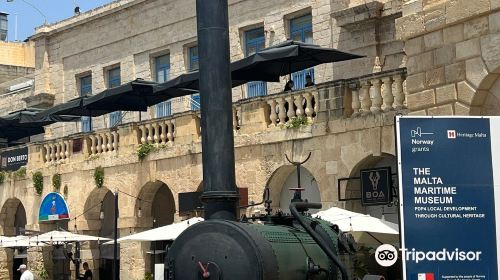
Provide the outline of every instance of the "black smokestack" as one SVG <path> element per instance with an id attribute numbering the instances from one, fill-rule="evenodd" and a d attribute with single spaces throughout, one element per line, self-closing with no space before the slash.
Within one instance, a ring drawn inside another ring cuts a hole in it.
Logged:
<path id="1" fill-rule="evenodd" d="M 237 190 L 235 180 L 235 167 L 232 110 L 232 101 L 230 63 L 228 16 L 228 5 L 227 0 L 197 0 L 197 7 L 198 48 L 200 57 L 200 86 L 201 108 L 202 143 L 203 175 L 204 191 L 202 198 L 205 204 L 205 219 L 216 219 L 235 220 L 237 215 L 237 204 L 239 196 Z"/>

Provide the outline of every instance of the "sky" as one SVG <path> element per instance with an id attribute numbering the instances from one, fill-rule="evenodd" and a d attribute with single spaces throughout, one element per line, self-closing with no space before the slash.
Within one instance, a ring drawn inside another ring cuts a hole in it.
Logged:
<path id="1" fill-rule="evenodd" d="M 80 7 L 82 13 L 108 3 L 113 2 L 113 0 L 10 0 L 13 2 L 7 2 L 7 0 L 0 0 L 0 11 L 8 13 L 9 26 L 8 35 L 8 41 L 15 41 L 15 29 L 16 14 L 17 16 L 17 40 L 22 41 L 34 34 L 34 29 L 44 23 L 44 17 L 36 10 L 39 9 L 46 18 L 48 23 L 53 23 L 70 17 L 74 15 L 74 10 L 75 4 Z"/>

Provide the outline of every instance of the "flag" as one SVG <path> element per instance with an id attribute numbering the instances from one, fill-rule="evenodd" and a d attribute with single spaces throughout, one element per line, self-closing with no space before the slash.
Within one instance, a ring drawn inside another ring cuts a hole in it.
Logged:
<path id="1" fill-rule="evenodd" d="M 420 273 L 419 272 L 417 280 L 418 279 L 419 280 L 434 280 L 434 273 Z"/>

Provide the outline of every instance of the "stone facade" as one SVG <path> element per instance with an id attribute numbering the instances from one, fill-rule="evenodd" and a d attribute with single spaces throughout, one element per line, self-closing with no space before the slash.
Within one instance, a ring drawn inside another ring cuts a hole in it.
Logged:
<path id="1" fill-rule="evenodd" d="M 338 198 L 359 197 L 359 183 L 342 183 L 337 190 L 338 179 L 357 176 L 361 169 L 380 166 L 395 166 L 394 114 L 463 115 L 498 114 L 499 105 L 497 43 L 498 1 L 426 0 L 362 1 L 358 0 L 280 0 L 276 1 L 246 0 L 229 0 L 231 60 L 244 57 L 245 31 L 263 25 L 267 47 L 290 38 L 290 19 L 307 14 L 312 14 L 313 43 L 366 55 L 361 59 L 315 67 L 316 87 L 285 93 L 280 92 L 283 84 L 267 83 L 269 96 L 246 98 L 246 86 L 233 89 L 233 107 L 237 186 L 248 189 L 248 201 L 260 202 L 265 187 L 269 187 L 274 209 L 282 208 L 279 198 L 287 195 L 286 183 L 294 174 L 294 168 L 286 162 L 285 153 L 297 161 L 311 152 L 311 160 L 303 166 L 317 185 L 323 207 L 338 206 L 381 216 L 381 208 L 361 206 L 359 202 L 340 203 Z M 96 118 L 94 133 L 80 133 L 79 123 L 59 124 L 46 128 L 45 141 L 28 144 L 29 160 L 25 176 L 17 172 L 9 173 L 4 183 L 0 184 L 0 228 L 3 234 L 10 234 L 19 224 L 16 214 L 22 206 L 26 214 L 25 228 L 43 232 L 55 228 L 56 224 L 38 223 L 38 206 L 44 194 L 52 191 L 52 177 L 61 174 L 61 191 L 67 199 L 72 219 L 63 227 L 83 233 L 109 236 L 109 204 L 113 191 L 119 190 L 119 229 L 122 236 L 152 227 L 153 220 L 161 217 L 163 225 L 187 217 L 178 211 L 178 193 L 199 191 L 202 183 L 200 124 L 199 111 L 188 111 L 189 99 L 182 98 L 174 101 L 172 117 L 156 118 L 154 107 L 138 123 L 138 114 L 128 113 L 123 125 L 108 130 L 108 117 Z M 120 65 L 122 83 L 138 78 L 154 79 L 154 58 L 163 54 L 170 54 L 170 78 L 185 73 L 188 67 L 188 49 L 196 44 L 195 1 L 121 0 L 51 25 L 38 28 L 34 36 L 36 69 L 33 100 L 51 97 L 57 104 L 79 96 L 79 77 L 92 74 L 92 92 L 96 93 L 106 89 L 108 69 Z M 150 266 L 150 259 L 145 252 L 151 246 L 145 242 L 121 245 L 120 279 L 143 279 Z M 36 273 L 45 268 L 52 276 L 54 271 L 49 249 L 32 249 L 28 253 L 28 263 Z M 96 276 L 103 267 L 106 251 L 95 243 L 82 246 L 82 259 L 88 261 Z M 11 275 L 12 250 L 1 253 L 0 280 Z M 36 194 L 31 177 L 35 171 L 41 171 L 45 179 L 42 196 Z M 104 187 L 96 188 L 94 172 L 99 165 L 104 168 Z M 137 150 L 146 144 L 156 148 L 141 161 L 138 157 Z M 307 119 L 309 124 L 295 128 L 287 128 L 295 116 Z M 247 208 L 247 214 L 262 213 L 262 207 Z M 397 220 L 397 214 L 386 215 L 387 220 Z"/>
<path id="2" fill-rule="evenodd" d="M 499 6 L 497 1 L 432 1 L 410 0 L 403 3 L 403 17 L 396 20 L 398 38 L 405 42 L 405 51 L 408 57 L 407 62 L 408 80 L 407 78 L 408 106 L 412 114 L 443 115 L 498 115 L 500 111 L 498 72 L 500 52 L 498 47 L 500 14 L 498 10 Z"/>
<path id="3" fill-rule="evenodd" d="M 73 218 L 67 225 L 68 229 L 90 234 L 101 234 L 105 221 L 99 220 L 100 202 L 106 200 L 105 196 L 116 188 L 129 195 L 119 194 L 119 228 L 122 236 L 151 227 L 155 205 L 149 205 L 145 201 L 153 202 L 159 188 L 167 188 L 172 195 L 172 203 L 176 210 L 178 206 L 178 193 L 197 191 L 202 181 L 200 120 L 197 112 L 186 112 L 167 118 L 122 125 L 116 130 L 102 130 L 89 135 L 76 135 L 58 140 L 29 145 L 29 162 L 26 175 L 9 174 L 0 192 L 1 201 L 10 200 L 0 221 L 6 234 L 6 229 L 12 230 L 13 218 L 12 212 L 20 203 L 26 208 L 27 228 L 36 231 L 45 231 L 54 228 L 55 224 L 38 223 L 38 207 L 44 194 L 53 191 L 52 178 L 54 174 L 61 174 L 63 192 L 67 200 Z M 261 201 L 264 187 L 269 187 L 274 198 L 273 208 L 280 208 L 279 199 L 284 183 L 294 170 L 286 163 L 285 153 L 297 160 L 312 152 L 312 159 L 304 166 L 317 182 L 324 208 L 338 204 L 338 195 L 334 187 L 338 178 L 347 177 L 354 172 L 360 162 L 372 157 L 383 158 L 394 154 L 393 120 L 396 111 L 376 114 L 369 113 L 353 116 L 346 112 L 353 111 L 349 103 L 344 109 L 342 94 L 352 80 L 329 83 L 307 90 L 242 101 L 235 103 L 235 142 L 237 186 L 248 189 L 249 201 Z M 134 243 L 121 246 L 121 279 L 141 279 L 149 266 L 143 252 L 149 244 Z M 281 120 L 274 118 L 272 106 L 280 106 L 277 101 L 284 100 L 292 101 L 311 98 L 321 105 L 308 111 L 306 103 L 302 111 L 287 111 L 287 115 L 309 116 L 311 124 L 297 128 L 285 128 L 286 117 L 278 116 Z M 99 247 L 95 244 L 83 244 L 82 259 L 90 262 L 96 273 L 99 266 Z M 41 256 L 48 253 L 44 250 L 30 249 L 28 261 L 37 273 L 42 267 L 39 260 L 44 260 L 46 270 L 51 271 L 51 263 Z M 36 170 L 44 174 L 44 189 L 42 195 L 36 195 L 31 177 Z M 158 148 L 143 160 L 138 159 L 137 150 L 140 143 L 153 145 Z M 94 182 L 94 170 L 101 165 L 105 169 L 104 186 L 99 189 Z M 247 214 L 262 212 L 263 208 L 249 208 Z M 183 219 L 177 211 L 171 213 L 173 220 Z M 73 147 L 83 138 L 83 145 L 79 151 Z M 137 218 L 139 207 L 143 217 Z"/>
<path id="4" fill-rule="evenodd" d="M 0 93 L 2 90 L 2 83 L 21 77 L 28 75 L 33 73 L 35 64 L 34 59 L 35 54 L 33 42 L 24 43 L 12 42 L 6 42 L 0 41 Z"/>
<path id="5" fill-rule="evenodd" d="M 195 1 L 126 1 L 122 0 L 49 26 L 40 27 L 32 38 L 36 46 L 36 68 L 35 93 L 45 93 L 54 94 L 56 104 L 79 96 L 79 77 L 92 74 L 92 93 L 100 92 L 107 87 L 107 70 L 120 65 L 122 83 L 138 78 L 149 80 L 154 79 L 154 58 L 163 54 L 170 54 L 170 79 L 188 71 L 188 49 L 196 44 Z M 316 67 L 315 78 L 317 83 L 340 78 L 347 78 L 372 73 L 374 68 L 380 67 L 378 71 L 399 68 L 403 65 L 403 44 L 395 39 L 394 17 L 400 14 L 400 7 L 390 1 L 377 8 L 383 9 L 377 20 L 377 30 L 346 30 L 333 24 L 331 12 L 347 8 L 344 4 L 332 3 L 328 0 L 288 1 L 229 1 L 231 59 L 236 60 L 244 57 L 245 47 L 245 31 L 260 27 L 264 27 L 266 47 L 285 41 L 290 35 L 290 20 L 306 14 L 312 15 L 313 40 L 315 44 L 359 53 L 368 56 L 347 68 L 356 70 L 345 71 L 345 63 L 333 66 L 329 64 Z M 67 135 L 77 132 L 79 127 L 55 125 L 51 129 L 54 135 Z M 181 98 L 173 101 L 173 112 L 180 112 L 189 108 L 189 99 Z M 235 101 L 246 97 L 246 86 L 233 89 L 233 97 Z M 106 116 L 94 120 L 93 124 L 98 128 L 108 127 L 110 119 Z M 268 83 L 267 88 L 268 93 L 280 92 L 283 87 L 284 83 Z M 139 114 L 129 112 L 124 118 L 125 122 L 139 120 Z M 151 108 L 150 113 L 142 115 L 142 119 L 155 116 L 155 109 Z M 343 69 L 342 74 L 337 71 L 334 76 L 334 69 Z M 378 42 L 374 46 L 371 40 L 377 38 Z M 366 22 L 360 19 L 361 24 Z"/>

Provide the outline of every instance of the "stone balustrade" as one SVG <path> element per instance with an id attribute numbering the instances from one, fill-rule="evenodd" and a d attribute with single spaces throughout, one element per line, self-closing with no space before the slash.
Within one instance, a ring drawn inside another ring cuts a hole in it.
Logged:
<path id="1" fill-rule="evenodd" d="M 170 118 L 168 119 L 156 119 L 147 123 L 143 123 L 138 125 L 138 137 L 141 144 L 154 144 L 158 145 L 163 144 L 173 144 L 175 136 L 175 119 Z"/>
<path id="2" fill-rule="evenodd" d="M 306 117 L 311 121 L 313 121 L 318 112 L 319 97 L 317 87 L 313 87 L 298 91 L 286 92 L 279 94 L 267 96 L 266 101 L 269 107 L 269 113 L 270 111 L 269 120 L 270 122 L 269 127 L 274 127 L 284 125 L 295 117 Z"/>
<path id="3" fill-rule="evenodd" d="M 346 80 L 336 80 L 300 90 L 292 91 L 240 100 L 234 103 L 232 111 L 235 135 L 243 139 L 248 139 L 247 135 L 265 132 L 276 127 L 283 127 L 293 119 L 297 117 L 307 118 L 309 124 L 324 122 L 341 118 L 352 118 L 405 109 L 405 86 L 406 69 L 397 69 L 390 71 L 382 72 Z M 170 147 L 177 145 L 181 146 L 186 144 L 190 145 L 201 141 L 201 120 L 199 111 L 187 111 L 164 118 L 148 120 L 137 123 L 124 124 L 112 129 L 106 129 L 89 133 L 81 133 L 58 139 L 46 141 L 38 144 L 30 144 L 29 157 L 35 162 L 41 162 L 47 164 L 66 164 L 86 160 L 96 156 L 112 154 L 116 156 L 136 154 L 137 146 L 143 144 Z"/>
<path id="4" fill-rule="evenodd" d="M 42 158 L 45 163 L 52 163 L 64 161 L 68 159 L 71 155 L 72 149 L 71 150 L 72 144 L 72 139 L 56 139 L 58 140 L 48 142 L 43 144 L 42 151 Z"/>
<path id="5" fill-rule="evenodd" d="M 367 76 L 362 77 L 356 80 L 351 80 L 349 83 L 352 101 L 351 105 L 352 113 L 351 117 L 355 117 L 370 114 L 376 114 L 396 110 L 400 110 L 405 108 L 405 98 L 404 83 L 406 78 L 404 69 L 398 69 L 398 70 L 386 72 L 382 72 Z"/>
<path id="6" fill-rule="evenodd" d="M 87 136 L 88 138 L 87 145 L 89 145 L 88 151 L 90 156 L 97 155 L 109 152 L 117 152 L 119 145 L 119 134 L 117 130 L 105 130 L 93 133 Z"/>

